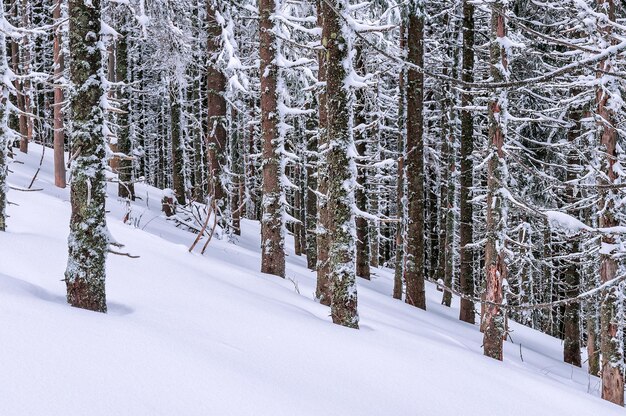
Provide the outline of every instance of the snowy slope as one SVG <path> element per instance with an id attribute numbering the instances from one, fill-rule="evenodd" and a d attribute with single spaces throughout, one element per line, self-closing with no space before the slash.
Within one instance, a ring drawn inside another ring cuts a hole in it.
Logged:
<path id="1" fill-rule="evenodd" d="M 42 169 L 33 187 L 42 192 L 10 192 L 8 232 L 0 234 L 0 325 L 2 336 L 0 351 L 0 415 L 272 415 L 578 415 L 625 415 L 625 410 L 598 399 L 599 379 L 561 362 L 561 341 L 512 323 L 514 343 L 506 342 L 504 363 L 483 357 L 479 328 L 458 321 L 458 298 L 451 309 L 439 305 L 441 293 L 428 285 L 428 312 L 413 308 L 391 298 L 392 271 L 379 269 L 371 282 L 358 281 L 361 328 L 358 332 L 331 324 L 328 309 L 314 301 L 315 274 L 305 268 L 305 259 L 294 255 L 290 238 L 287 274 L 294 282 L 259 273 L 259 224 L 244 220 L 242 236 L 235 244 L 213 239 L 205 256 L 186 252 L 195 235 L 175 228 L 159 214 L 160 190 L 139 184 L 137 194 L 144 199 L 133 205 L 133 215 L 141 217 L 139 229 L 121 223 L 125 207 L 115 196 L 116 185 L 110 184 L 108 225 L 114 238 L 140 259 L 109 255 L 107 269 L 108 315 L 70 308 L 65 302 L 63 278 L 70 207 L 68 191 L 52 186 L 52 152 L 47 148 Z M 8 182 L 15 187 L 27 187 L 39 165 L 42 148 L 33 144 L 29 155 L 18 154 Z"/>

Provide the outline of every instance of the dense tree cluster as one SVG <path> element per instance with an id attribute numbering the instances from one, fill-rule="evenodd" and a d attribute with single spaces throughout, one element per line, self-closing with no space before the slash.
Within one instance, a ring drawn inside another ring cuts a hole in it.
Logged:
<path id="1" fill-rule="evenodd" d="M 293 235 L 296 255 L 306 255 L 308 266 L 317 273 L 317 299 L 329 308 L 334 323 L 358 329 L 357 278 L 370 279 L 376 267 L 395 268 L 394 297 L 426 310 L 425 280 L 436 282 L 442 291 L 442 304 L 450 306 L 453 295 L 461 298 L 460 319 L 481 327 L 485 355 L 501 361 L 509 318 L 564 340 L 564 361 L 580 367 L 582 347 L 587 349 L 589 372 L 602 377 L 602 398 L 624 405 L 625 224 L 624 185 L 625 111 L 622 96 L 626 83 L 626 5 L 614 0 L 456 0 L 428 1 L 273 0 L 4 0 L 0 9 L 0 195 L 0 231 L 6 228 L 6 178 L 12 152 L 27 152 L 31 140 L 54 148 L 56 186 L 71 186 L 72 211 L 66 284 L 69 304 L 106 313 L 104 263 L 112 241 L 105 224 L 105 180 L 117 181 L 120 201 L 135 200 L 134 184 L 143 182 L 163 189 L 163 211 L 175 225 L 195 233 L 204 250 L 212 237 L 237 242 L 243 218 L 261 221 L 261 271 L 285 278 L 285 234 Z M 134 223 L 130 204 L 125 220 Z"/>

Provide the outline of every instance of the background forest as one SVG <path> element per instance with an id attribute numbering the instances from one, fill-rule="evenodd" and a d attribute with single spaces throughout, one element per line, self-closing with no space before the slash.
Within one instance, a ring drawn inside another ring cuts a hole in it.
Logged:
<path id="1" fill-rule="evenodd" d="M 261 222 L 260 272 L 286 278 L 286 240 L 316 275 L 315 299 L 328 308 L 334 324 L 359 329 L 357 280 L 375 278 L 378 270 L 393 269 L 393 299 L 426 310 L 427 282 L 435 282 L 443 306 L 460 297 L 459 320 L 481 326 L 483 355 L 503 361 L 503 344 L 511 340 L 510 321 L 563 340 L 563 361 L 602 378 L 601 398 L 624 405 L 625 264 L 626 200 L 624 88 L 626 84 L 626 5 L 618 0 L 404 0 L 317 0 L 0 0 L 0 201 L 0 230 L 11 229 L 6 192 L 37 191 L 37 172 L 27 186 L 7 186 L 7 176 L 20 156 L 40 144 L 54 153 L 54 182 L 58 188 L 70 187 L 71 212 L 65 284 L 70 305 L 106 313 L 105 268 L 107 253 L 133 257 L 107 230 L 105 205 L 107 184 L 114 183 L 124 208 L 123 222 L 139 229 L 145 222 L 132 203 L 150 199 L 136 190 L 145 185 L 163 190 L 159 206 L 171 225 L 190 232 L 188 251 L 204 254 L 218 240 L 238 245 L 247 219 Z"/>

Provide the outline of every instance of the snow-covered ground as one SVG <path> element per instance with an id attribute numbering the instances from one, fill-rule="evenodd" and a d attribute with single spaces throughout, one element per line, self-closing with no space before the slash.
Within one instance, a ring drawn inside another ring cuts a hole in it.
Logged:
<path id="1" fill-rule="evenodd" d="M 259 223 L 243 221 L 243 234 L 234 244 L 214 238 L 204 256 L 187 252 L 196 235 L 176 228 L 159 213 L 161 190 L 138 184 L 138 200 L 132 207 L 133 216 L 140 219 L 138 228 L 123 224 L 124 204 L 115 197 L 116 184 L 109 184 L 108 225 L 114 238 L 139 259 L 110 255 L 107 264 L 108 315 L 71 308 L 66 304 L 63 277 L 67 255 L 66 241 L 70 211 L 69 192 L 52 186 L 52 151 L 47 148 L 42 169 L 32 188 L 44 188 L 38 192 L 9 191 L 8 231 L 0 234 L 0 416 L 47 415 L 168 415 L 266 415 L 270 416 L 339 415 L 512 415 L 625 415 L 625 410 L 598 399 L 600 381 L 583 370 L 562 363 L 562 342 L 512 322 L 512 342 L 505 343 L 505 359 L 502 363 L 483 357 L 479 328 L 458 321 L 458 298 L 450 309 L 440 305 L 441 293 L 428 283 L 428 311 L 416 309 L 391 298 L 393 271 L 377 268 L 371 282 L 358 280 L 360 331 L 332 325 L 328 308 L 314 301 L 315 274 L 306 269 L 305 259 L 294 254 L 288 237 L 287 279 L 260 274 Z M 11 164 L 10 186 L 27 187 L 39 165 L 42 148 L 32 144 L 30 155 L 17 154 L 18 163 Z"/>

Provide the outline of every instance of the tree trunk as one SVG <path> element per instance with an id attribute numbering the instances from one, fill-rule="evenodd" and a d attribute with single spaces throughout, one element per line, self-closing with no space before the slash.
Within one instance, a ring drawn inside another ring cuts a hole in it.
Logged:
<path id="1" fill-rule="evenodd" d="M 370 249 L 368 221 L 363 216 L 357 216 L 355 220 L 356 224 L 356 276 L 370 280 Z M 365 110 L 364 93 L 362 89 L 357 89 L 355 93 L 354 124 L 354 134 L 357 153 L 362 159 L 365 156 L 367 144 L 367 136 L 364 131 L 365 123 Z M 355 200 L 357 208 L 362 211 L 367 211 L 366 179 L 367 173 L 365 162 L 361 162 L 357 168 L 357 187 L 355 190 Z M 357 69 L 363 70 L 363 59 L 360 47 L 356 47 L 356 54 L 355 63 Z"/>
<path id="2" fill-rule="evenodd" d="M 208 194 L 215 202 L 221 212 L 227 206 L 224 200 L 225 196 L 221 178 L 227 134 L 226 129 L 226 113 L 227 109 L 224 94 L 226 90 L 226 78 L 222 70 L 218 66 L 217 60 L 222 48 L 222 26 L 216 19 L 217 6 L 218 2 L 214 1 L 207 1 L 207 33 L 208 37 L 207 46 L 209 61 L 207 69 L 208 123 L 207 142 L 206 146 L 207 150 L 208 179 L 209 187 Z"/>
<path id="3" fill-rule="evenodd" d="M 318 145 L 318 165 L 317 186 L 318 195 L 317 202 L 318 221 L 316 229 L 317 237 L 317 273 L 316 296 L 320 303 L 330 307 L 331 301 L 331 291 L 329 271 L 329 218 L 330 214 L 328 206 L 328 180 L 327 163 L 325 151 L 328 146 L 327 121 L 327 89 L 324 85 L 320 90 L 318 97 L 319 110 Z M 317 25 L 322 28 L 322 39 L 329 38 L 328 28 L 324 23 L 325 17 L 333 12 L 324 0 L 318 0 L 317 14 Z M 318 78 L 319 82 L 326 82 L 326 52 L 323 48 L 318 53 L 318 63 L 319 69 Z"/>
<path id="4" fill-rule="evenodd" d="M 485 355 L 495 359 L 502 360 L 503 338 L 505 334 L 505 313 L 499 306 L 503 301 L 503 290 L 502 285 L 507 273 L 504 249 L 505 244 L 506 202 L 500 191 L 505 185 L 504 171 L 506 166 L 505 157 L 503 149 L 505 137 L 502 120 L 506 113 L 505 91 L 495 91 L 488 105 L 489 113 L 489 150 L 491 157 L 488 163 L 487 173 L 486 228 L 485 263 L 486 285 L 484 312 L 482 326 L 484 330 L 483 346 Z M 508 64 L 505 50 L 497 40 L 506 36 L 506 27 L 504 7 L 501 2 L 496 2 L 491 12 L 491 43 L 490 48 L 491 72 L 492 79 L 496 82 L 506 79 L 506 73 Z"/>
<path id="5" fill-rule="evenodd" d="M 372 223 L 371 226 L 367 227 L 370 232 L 368 238 L 370 243 L 369 252 L 369 256 L 370 266 L 374 268 L 379 268 L 380 250 L 380 224 L 376 223 Z M 370 211 L 375 215 L 379 215 L 379 185 L 376 183 L 372 183 L 371 186 L 369 199 Z"/>
<path id="6" fill-rule="evenodd" d="M 6 43 L 6 36 L 4 32 L 0 31 L 0 45 L 3 45 L 0 49 L 0 77 L 3 81 L 0 85 L 0 232 L 6 231 L 7 186 L 6 185 L 8 170 L 8 152 L 10 147 L 9 118 L 10 113 L 8 109 L 10 93 L 8 86 L 3 83 L 10 80 L 9 75 L 10 70 L 8 61 Z M 5 19 L 5 12 L 4 1 L 0 0 L 0 20 Z"/>
<path id="7" fill-rule="evenodd" d="M 405 256 L 406 303 L 426 310 L 424 278 L 424 190 L 423 93 L 424 80 L 423 73 L 410 66 L 407 72 L 407 142 L 405 159 L 406 169 L 408 211 L 407 216 L 407 232 Z M 423 43 L 424 29 L 424 13 L 422 1 L 411 1 L 408 7 L 407 38 L 408 50 L 407 60 L 418 67 L 423 67 L 424 57 L 424 47 Z"/>
<path id="8" fill-rule="evenodd" d="M 444 166 L 444 179 L 445 187 L 442 183 L 442 195 L 441 210 L 445 229 L 443 241 L 439 248 L 440 252 L 444 253 L 443 258 L 444 264 L 439 266 L 443 273 L 444 286 L 452 288 L 453 284 L 453 256 L 454 234 L 454 212 L 455 176 L 456 166 L 454 133 L 452 123 L 453 100 L 450 91 L 446 89 L 447 98 L 443 116 L 444 126 L 442 130 L 442 136 L 443 144 L 442 157 L 446 162 L 446 166 Z M 452 295 L 450 291 L 444 290 L 442 300 L 442 304 L 451 307 Z"/>
<path id="9" fill-rule="evenodd" d="M 25 136 L 22 130 L 21 132 L 22 136 L 20 142 L 20 151 L 24 153 L 28 153 L 28 145 L 33 137 L 34 124 L 33 117 L 29 114 L 32 114 L 32 84 L 29 76 L 31 61 L 31 53 L 30 38 L 28 34 L 22 37 L 22 46 L 20 49 L 22 53 L 21 59 L 22 75 L 28 76 L 22 82 L 22 87 L 21 91 L 23 95 L 23 110 L 28 114 L 24 116 L 26 124 Z M 29 0 L 22 0 L 22 28 L 30 29 L 30 10 L 31 4 Z"/>
<path id="10" fill-rule="evenodd" d="M 315 192 L 317 189 L 317 177 L 316 173 L 317 159 L 313 154 L 317 151 L 318 143 L 317 134 L 313 134 L 308 138 L 307 145 L 307 151 L 305 152 L 306 170 L 306 180 L 305 185 L 306 187 L 305 198 L 306 220 L 304 230 L 306 238 L 306 245 L 307 267 L 311 270 L 316 270 L 317 264 L 317 237 L 315 231 L 317 224 L 317 196 Z M 314 117 L 309 117 L 307 121 L 307 131 L 315 131 Z"/>
<path id="11" fill-rule="evenodd" d="M 16 96 L 16 101 L 17 107 L 20 113 L 18 117 L 18 122 L 20 138 L 20 146 L 22 145 L 22 141 L 28 136 L 28 122 L 26 113 L 23 81 L 17 77 L 14 81 Z M 11 38 L 11 63 L 13 72 L 17 75 L 21 75 L 20 60 L 20 45 L 16 38 Z M 20 10 L 19 0 L 13 0 L 11 5 L 12 13 L 12 21 L 14 25 L 19 26 L 22 24 L 19 17 L 19 8 Z"/>
<path id="12" fill-rule="evenodd" d="M 262 208 L 263 212 L 261 223 L 262 259 L 261 272 L 285 277 L 285 269 L 283 210 L 282 201 L 283 193 L 281 181 L 282 175 L 280 161 L 281 155 L 277 154 L 278 145 L 277 141 L 278 137 L 277 124 L 278 119 L 277 100 L 277 85 L 278 71 L 275 60 L 276 56 L 276 41 L 274 31 L 273 17 L 277 7 L 276 0 L 260 0 L 259 5 L 260 44 L 259 48 L 261 83 L 261 124 L 263 143 L 263 159 Z"/>
<path id="13" fill-rule="evenodd" d="M 599 330 L 599 320 L 597 310 L 597 305 L 591 302 L 588 306 L 589 310 L 587 312 L 587 344 L 588 366 L 588 373 L 594 376 L 599 376 L 600 370 L 599 342 L 598 338 Z"/>
<path id="14" fill-rule="evenodd" d="M 185 198 L 185 186 L 183 174 L 183 170 L 184 166 L 183 161 L 181 121 L 181 94 L 180 87 L 177 80 L 170 81 L 170 111 L 171 133 L 171 152 L 172 180 L 172 185 L 178 204 L 184 205 L 186 201 Z"/>
<path id="15" fill-rule="evenodd" d="M 472 154 L 474 149 L 473 136 L 473 120 L 471 110 L 464 108 L 461 112 L 460 176 L 460 218 L 459 231 L 460 261 L 459 280 L 461 293 L 469 297 L 474 297 L 473 251 L 468 245 L 473 243 L 473 211 L 471 189 L 473 185 L 473 158 Z M 465 82 L 473 83 L 474 59 L 474 6 L 471 0 L 463 0 L 463 57 L 461 79 Z M 475 317 L 474 302 L 469 299 L 460 299 L 459 319 L 470 324 L 475 324 Z M 472 105 L 472 95 L 468 92 L 462 92 L 461 97 L 461 106 L 467 107 Z"/>
<path id="16" fill-rule="evenodd" d="M 337 14 L 347 12 L 348 0 L 333 0 L 334 8 L 337 12 L 324 14 L 324 27 L 322 44 L 326 51 L 327 119 L 328 149 L 326 158 L 328 171 L 328 207 L 330 214 L 330 233 L 329 250 L 330 278 L 332 286 L 331 315 L 335 324 L 358 329 L 357 294 L 354 257 L 356 252 L 354 235 L 355 223 L 352 207 L 354 203 L 354 187 L 356 172 L 355 160 L 350 155 L 353 145 L 350 129 L 350 108 L 349 89 L 346 85 L 346 79 L 350 74 L 347 62 L 352 46 L 350 40 L 343 37 L 350 32 Z"/>
<path id="17" fill-rule="evenodd" d="M 581 366 L 580 323 L 580 303 L 577 302 L 565 305 L 565 310 L 563 315 L 564 337 L 564 349 L 563 353 L 565 362 L 579 367 Z M 565 276 L 565 298 L 574 298 L 580 294 L 580 287 L 581 281 L 579 267 L 575 262 L 570 262 L 564 272 Z M 576 146 L 576 138 L 580 136 L 582 111 L 578 108 L 571 111 L 570 117 L 574 125 L 568 132 L 568 140 L 571 146 Z M 578 177 L 575 169 L 580 166 L 580 163 L 576 149 L 572 148 L 569 152 L 566 179 L 569 183 L 575 181 Z M 576 197 L 574 187 L 568 187 L 566 190 L 565 200 L 568 205 L 576 203 Z M 569 253 L 577 253 L 579 250 L 579 244 L 576 240 L 564 245 Z M 576 217 L 578 212 L 573 212 L 570 210 L 569 214 Z M 579 91 L 574 90 L 571 94 L 576 95 Z"/>
<path id="18" fill-rule="evenodd" d="M 66 175 L 64 145 L 65 140 L 63 114 L 62 109 L 64 98 L 63 89 L 59 83 L 63 75 L 64 61 L 62 50 L 61 28 L 57 28 L 54 33 L 53 59 L 54 61 L 54 94 L 53 117 L 54 168 L 55 186 L 62 188 L 66 188 Z M 61 18 L 61 6 L 62 0 L 56 0 L 53 12 L 53 18 L 55 23 L 59 22 Z"/>
<path id="19" fill-rule="evenodd" d="M 399 75 L 398 86 L 399 95 L 398 104 L 398 134 L 397 138 L 398 142 L 397 183 L 396 216 L 402 220 L 397 224 L 396 233 L 395 268 L 394 275 L 393 298 L 402 300 L 403 291 L 404 265 L 404 227 L 405 221 L 404 204 L 403 200 L 404 196 L 404 169 L 405 137 L 406 133 L 405 128 L 405 100 L 406 96 L 405 83 L 406 72 L 402 68 Z M 406 47 L 406 26 L 403 21 L 400 26 L 400 50 L 404 51 Z"/>
<path id="20" fill-rule="evenodd" d="M 256 122 L 256 114 L 255 110 L 257 107 L 255 98 L 250 98 L 249 102 L 249 119 L 247 135 L 247 143 L 245 157 L 246 180 L 248 193 L 248 204 L 246 208 L 246 215 L 248 219 L 255 220 L 259 218 L 258 213 L 258 209 L 256 189 L 258 171 L 257 166 L 252 156 L 253 155 L 258 153 L 257 133 Z"/>
<path id="21" fill-rule="evenodd" d="M 601 330 L 602 382 L 602 398 L 622 406 L 624 405 L 624 366 L 622 309 L 624 300 L 618 284 L 604 291 L 601 306 Z M 617 148 L 617 131 L 615 127 L 616 119 L 612 105 L 609 101 L 612 96 L 611 86 L 601 84 L 597 89 L 596 98 L 600 132 L 600 152 L 602 156 L 602 171 L 606 173 L 599 178 L 600 185 L 610 185 L 614 183 L 618 174 L 614 166 L 618 159 Z M 602 243 L 600 271 L 600 283 L 604 284 L 617 276 L 618 261 L 612 256 L 611 247 L 620 247 L 619 237 L 603 234 Z M 619 225 L 615 214 L 620 211 L 619 204 L 621 198 L 614 188 L 601 190 L 601 200 L 599 205 L 603 210 L 600 220 L 600 227 L 613 227 Z M 607 13 L 610 21 L 615 22 L 615 5 L 613 0 L 597 0 L 598 8 L 601 12 Z M 613 71 L 611 59 L 607 59 L 600 62 L 598 68 L 598 77 L 602 79 L 604 73 Z M 599 28 L 601 33 L 607 39 L 607 43 L 615 44 L 615 39 L 611 37 L 611 25 L 605 24 Z"/>
<path id="22" fill-rule="evenodd" d="M 105 213 L 105 139 L 101 134 L 104 118 L 100 104 L 104 92 L 102 84 L 98 82 L 102 68 L 99 34 L 101 30 L 100 0 L 92 0 L 91 4 L 80 0 L 69 0 L 69 11 L 70 78 L 75 90 L 71 103 L 73 119 L 72 142 L 72 175 L 70 195 L 72 211 L 70 220 L 69 251 L 67 268 L 65 274 L 68 304 L 77 307 L 106 313 L 105 274 L 105 264 L 108 247 L 108 232 L 106 228 Z"/>
<path id="23" fill-rule="evenodd" d="M 300 171 L 300 165 L 296 163 L 293 167 L 293 178 L 292 182 L 298 187 L 294 189 L 293 202 L 293 208 L 294 216 L 299 222 L 293 222 L 294 246 L 294 254 L 297 256 L 301 256 L 304 250 L 301 237 L 302 235 L 302 225 L 305 221 L 301 202 L 302 200 L 301 195 L 302 181 Z"/>
<path id="24" fill-rule="evenodd" d="M 118 99 L 120 103 L 119 106 L 123 112 L 118 114 L 117 123 L 119 127 L 117 133 L 117 140 L 118 152 L 123 154 L 120 159 L 117 167 L 119 183 L 118 186 L 118 196 L 122 198 L 127 198 L 133 201 L 135 200 L 135 195 L 134 184 L 132 180 L 133 163 L 131 158 L 132 154 L 132 146 L 130 134 L 130 124 L 129 115 L 131 110 L 130 105 L 130 91 L 131 85 L 128 67 L 128 40 L 130 37 L 130 33 L 126 27 L 126 23 L 122 23 L 121 36 L 116 42 L 115 66 L 116 74 L 116 81 L 125 83 L 119 89 Z"/>
<path id="25" fill-rule="evenodd" d="M 233 129 L 231 133 L 230 156 L 234 183 L 233 184 L 233 190 L 230 196 L 230 210 L 232 218 L 232 230 L 235 235 L 241 235 L 241 219 L 243 207 L 244 195 L 244 183 L 245 181 L 243 159 L 243 135 L 240 129 Z M 231 117 L 235 118 L 235 114 L 240 115 L 239 112 L 231 108 Z M 240 121 L 243 117 L 239 117 Z"/>

